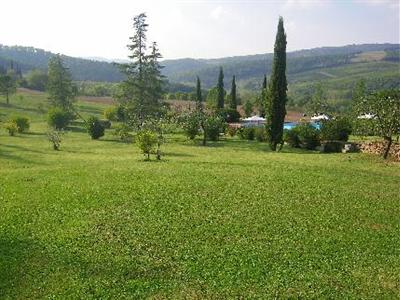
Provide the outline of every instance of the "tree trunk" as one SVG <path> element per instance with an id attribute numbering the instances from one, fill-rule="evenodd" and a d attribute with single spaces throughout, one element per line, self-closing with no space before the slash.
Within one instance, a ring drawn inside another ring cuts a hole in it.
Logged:
<path id="1" fill-rule="evenodd" d="M 386 148 L 384 152 L 383 158 L 386 159 L 387 159 L 387 158 L 389 154 L 390 148 L 392 144 L 392 137 L 384 137 L 384 139 L 387 143 Z"/>

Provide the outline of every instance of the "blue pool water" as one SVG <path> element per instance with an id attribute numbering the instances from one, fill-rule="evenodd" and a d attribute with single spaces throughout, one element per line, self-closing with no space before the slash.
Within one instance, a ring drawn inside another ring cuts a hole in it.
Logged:
<path id="1" fill-rule="evenodd" d="M 298 124 L 298 122 L 285 122 L 284 125 L 284 129 L 289 130 L 290 130 L 297 126 Z M 315 128 L 319 130 L 320 130 L 321 126 L 321 124 L 317 122 L 310 122 L 309 124 L 313 126 Z"/>

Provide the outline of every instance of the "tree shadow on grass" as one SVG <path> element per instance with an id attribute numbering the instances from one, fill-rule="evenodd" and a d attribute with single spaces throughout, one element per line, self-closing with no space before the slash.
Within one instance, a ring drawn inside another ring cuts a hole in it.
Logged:
<path id="1" fill-rule="evenodd" d="M 6 103 L 1 103 L 0 101 L 0 108 L 6 108 L 20 111 L 25 112 L 30 112 L 42 114 L 44 113 L 39 109 L 37 108 L 21 107 L 11 103 L 7 105 Z M 18 114 L 17 112 L 16 114 Z"/>
<path id="2" fill-rule="evenodd" d="M 27 152 L 43 154 L 47 154 L 47 152 L 36 150 L 29 148 L 24 147 L 16 145 L 3 144 L 2 146 L 5 147 L 13 149 L 20 151 Z"/>

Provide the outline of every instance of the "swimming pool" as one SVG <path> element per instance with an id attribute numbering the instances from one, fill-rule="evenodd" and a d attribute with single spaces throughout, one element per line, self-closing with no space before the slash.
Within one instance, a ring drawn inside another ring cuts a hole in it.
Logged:
<path id="1" fill-rule="evenodd" d="M 300 123 L 296 122 L 285 122 L 284 125 L 284 129 L 289 130 L 293 129 L 295 127 Z M 319 130 L 320 130 L 321 126 L 321 124 L 317 122 L 310 122 L 309 124 L 313 126 L 315 128 Z"/>

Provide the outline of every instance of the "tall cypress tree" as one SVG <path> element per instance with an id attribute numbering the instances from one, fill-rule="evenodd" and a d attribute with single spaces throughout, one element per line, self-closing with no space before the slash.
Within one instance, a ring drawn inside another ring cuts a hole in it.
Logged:
<path id="1" fill-rule="evenodd" d="M 199 78 L 197 75 L 196 90 L 196 104 L 197 110 L 201 111 L 202 109 L 202 100 L 201 83 Z"/>
<path id="2" fill-rule="evenodd" d="M 286 67 L 286 44 L 287 46 L 286 36 L 284 28 L 283 18 L 281 16 L 279 20 L 277 33 L 274 48 L 274 55 L 269 89 L 267 97 L 269 102 L 268 105 L 267 127 L 271 149 L 275 152 L 278 144 L 283 145 L 283 133 L 284 119 L 286 114 L 287 90 Z"/>
<path id="3" fill-rule="evenodd" d="M 259 97 L 260 100 L 258 104 L 258 108 L 260 117 L 265 117 L 267 104 L 266 93 L 267 95 L 267 79 L 266 75 L 264 75 L 261 94 Z"/>
<path id="4" fill-rule="evenodd" d="M 222 67 L 220 67 L 219 75 L 218 79 L 217 90 L 218 91 L 217 98 L 217 109 L 223 109 L 224 107 L 224 96 L 225 98 L 224 84 L 223 79 L 224 81 L 224 76 Z"/>
<path id="5" fill-rule="evenodd" d="M 237 100 L 236 87 L 235 76 L 234 74 L 232 81 L 230 97 L 230 108 L 236 110 L 237 108 Z"/>

